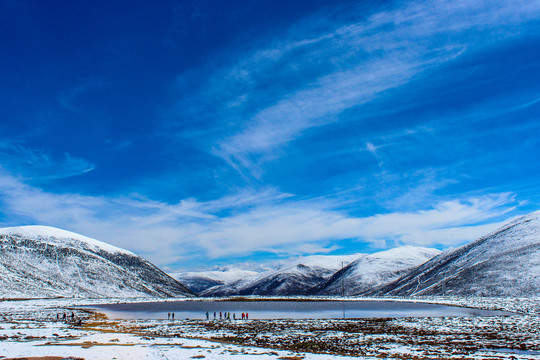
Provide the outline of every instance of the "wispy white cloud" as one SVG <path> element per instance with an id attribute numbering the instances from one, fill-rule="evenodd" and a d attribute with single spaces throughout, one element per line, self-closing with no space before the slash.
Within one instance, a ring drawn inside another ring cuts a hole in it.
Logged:
<path id="1" fill-rule="evenodd" d="M 384 163 L 383 162 L 380 155 L 377 152 L 377 150 L 379 146 L 374 145 L 372 142 L 366 142 L 366 151 L 367 151 L 373 155 L 379 162 L 379 167 L 382 167 Z"/>
<path id="2" fill-rule="evenodd" d="M 354 217 L 335 210 L 299 203 L 292 203 L 270 208 L 261 208 L 226 219 L 221 219 L 210 226 L 208 230 L 198 236 L 202 244 L 207 250 L 210 256 L 217 257 L 242 252 L 263 249 L 286 249 L 290 254 L 299 253 L 306 244 L 324 244 L 330 247 L 336 240 L 351 239 L 372 243 L 383 247 L 401 244 L 430 245 L 453 245 L 472 240 L 484 234 L 488 230 L 493 230 L 500 224 L 489 220 L 499 218 L 514 209 L 514 198 L 509 194 L 498 194 L 489 196 L 458 201 L 443 202 L 432 209 L 413 212 L 398 212 L 367 217 Z"/>
<path id="3" fill-rule="evenodd" d="M 357 23 L 326 19 L 323 27 L 319 22 L 307 20 L 292 27 L 288 37 L 270 41 L 270 45 L 238 57 L 243 59 L 214 75 L 214 80 L 205 85 L 204 94 L 216 101 L 216 92 L 227 105 L 225 110 L 217 109 L 215 115 L 227 118 L 241 118 L 240 128 L 236 133 L 221 140 L 213 152 L 228 161 L 232 166 L 242 171 L 246 169 L 257 175 L 260 170 L 257 165 L 282 155 L 279 150 L 311 128 L 336 121 L 345 110 L 371 101 L 389 90 L 403 85 L 424 72 L 450 62 L 464 52 L 486 47 L 520 34 L 526 22 L 536 19 L 540 11 L 540 6 L 534 2 L 519 1 L 511 4 L 486 1 L 471 2 L 463 0 L 456 1 L 414 2 L 392 10 L 379 12 Z M 261 90 L 264 86 L 274 90 Z M 286 87 L 281 83 L 292 83 Z M 230 112 L 232 106 L 236 112 Z"/>
<path id="4" fill-rule="evenodd" d="M 30 179 L 35 178 L 41 180 L 60 179 L 83 174 L 91 171 L 95 169 L 95 165 L 87 160 L 65 153 L 60 156 L 54 156 L 42 149 L 34 149 L 15 142 L 5 140 L 0 142 L 0 165 L 14 173 Z"/>
<path id="5" fill-rule="evenodd" d="M 340 240 L 358 241 L 382 248 L 402 244 L 454 246 L 473 239 L 495 229 L 506 215 L 515 208 L 516 202 L 512 194 L 498 194 L 440 203 L 434 207 L 426 210 L 410 212 L 397 212 L 366 217 L 356 217 L 330 207 L 327 202 L 303 201 L 270 190 L 261 193 L 241 194 L 237 198 L 231 197 L 208 202 L 200 202 L 194 199 L 169 204 L 153 201 L 137 196 L 110 198 L 69 194 L 54 194 L 26 185 L 22 181 L 4 173 L 0 177 L 0 200 L 5 213 L 31 224 L 45 224 L 68 229 L 132 250 L 161 265 L 184 261 L 191 257 L 222 258 L 265 252 L 286 255 L 321 253 L 337 250 Z"/>
<path id="6" fill-rule="evenodd" d="M 540 97 L 539 97 L 535 99 L 519 105 L 509 109 L 509 111 L 522 110 L 534 105 L 540 102 Z"/>
<path id="7" fill-rule="evenodd" d="M 218 216 L 224 211 L 229 213 L 247 207 L 273 203 L 288 196 L 269 189 L 265 191 L 253 192 L 243 191 L 236 195 L 208 202 L 199 202 L 193 199 L 187 199 L 174 204 L 169 204 L 151 200 L 137 194 L 115 197 L 91 196 L 69 193 L 61 194 L 51 193 L 26 184 L 20 179 L 0 170 L 0 200 L 5 218 L 8 218 L 6 225 L 39 224 L 59 227 L 93 237 L 142 254 L 159 264 L 165 264 L 183 259 L 203 250 L 198 242 L 198 235 L 204 232 L 209 225 L 219 220 Z"/>

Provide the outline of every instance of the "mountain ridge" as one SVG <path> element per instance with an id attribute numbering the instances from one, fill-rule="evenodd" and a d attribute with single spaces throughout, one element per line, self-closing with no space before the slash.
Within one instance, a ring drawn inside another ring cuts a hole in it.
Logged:
<path id="1" fill-rule="evenodd" d="M 470 243 L 441 255 L 421 265 L 410 273 L 395 281 L 364 293 L 368 295 L 413 296 L 430 295 L 487 296 L 537 296 L 540 286 L 540 210 L 513 220 L 494 231 Z"/>
<path id="2" fill-rule="evenodd" d="M 440 250 L 430 248 L 411 246 L 404 246 L 365 255 L 360 257 L 327 279 L 308 291 L 307 294 L 316 295 L 356 295 L 397 279 L 404 275 L 419 265 L 440 254 Z"/>
<path id="3" fill-rule="evenodd" d="M 24 226 L 20 227 L 0 228 L 0 288 L 3 289 L 2 298 L 23 297 L 143 297 L 152 296 L 161 297 L 194 296 L 191 291 L 151 263 L 127 250 L 78 234 L 64 230 L 46 226 Z"/>
<path id="4" fill-rule="evenodd" d="M 370 254 L 359 253 L 346 256 L 335 256 L 317 255 L 296 259 L 285 266 L 227 284 L 213 287 L 201 292 L 202 296 L 258 295 L 341 295 L 341 288 L 339 276 L 343 273 L 348 275 L 358 261 L 364 259 L 364 266 L 371 265 L 371 270 L 366 267 L 359 270 L 369 274 L 368 278 L 363 275 L 358 275 L 347 280 L 347 296 L 364 291 L 371 286 L 375 287 L 386 281 L 397 279 L 407 271 L 439 254 L 440 250 L 410 246 L 406 246 Z M 345 268 L 340 269 L 342 262 L 351 262 Z"/>
<path id="5" fill-rule="evenodd" d="M 171 276 L 183 284 L 195 293 L 200 293 L 212 287 L 228 284 L 242 279 L 248 277 L 253 276 L 258 274 L 258 272 L 240 269 L 233 266 L 226 266 L 225 268 L 214 270 L 194 272 L 176 273 L 171 274 Z"/>
<path id="6" fill-rule="evenodd" d="M 267 271 L 232 283 L 213 287 L 206 290 L 201 293 L 202 296 L 256 295 L 302 295 L 311 288 L 330 276 L 338 270 L 342 261 L 351 261 L 362 254 L 354 254 L 352 255 L 314 255 L 295 259 L 287 264 L 276 269 Z"/>

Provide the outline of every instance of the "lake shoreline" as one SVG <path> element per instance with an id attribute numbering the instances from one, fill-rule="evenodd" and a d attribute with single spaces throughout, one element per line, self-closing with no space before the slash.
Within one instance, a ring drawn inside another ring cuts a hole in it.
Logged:
<path id="1" fill-rule="evenodd" d="M 103 312 L 112 319 L 152 319 L 156 320 L 163 319 L 169 320 L 174 319 L 243 321 L 245 317 L 254 320 L 277 319 L 348 319 L 381 318 L 467 316 L 509 316 L 517 314 L 501 310 L 488 310 L 471 307 L 422 302 L 395 301 L 388 299 L 381 301 L 375 301 L 359 299 L 326 301 L 322 300 L 312 301 L 281 299 L 249 301 L 237 301 L 235 297 L 225 301 L 221 300 L 187 301 L 182 300 L 174 301 L 136 302 L 96 304 L 86 308 Z"/>
<path id="2" fill-rule="evenodd" d="M 93 311 L 74 310 L 84 305 L 91 305 L 102 301 L 98 299 L 61 299 L 13 301 L 0 303 L 0 342 L 0 353 L 8 358 L 46 356 L 80 357 L 86 360 L 147 358 L 161 359 L 165 351 L 168 358 L 190 358 L 251 360 L 255 357 L 263 359 L 295 358 L 307 360 L 342 359 L 384 357 L 391 359 L 434 358 L 461 359 L 540 359 L 536 352 L 540 351 L 540 338 L 536 335 L 540 324 L 540 299 L 495 298 L 439 298 L 426 300 L 452 303 L 484 308 L 519 311 L 522 315 L 483 317 L 449 317 L 362 319 L 253 320 L 236 322 L 189 320 L 177 320 L 173 323 L 163 320 L 115 320 Z M 81 327 L 54 320 L 59 312 L 72 312 L 86 319 Z M 111 299 L 111 302 L 119 301 L 125 299 Z"/>

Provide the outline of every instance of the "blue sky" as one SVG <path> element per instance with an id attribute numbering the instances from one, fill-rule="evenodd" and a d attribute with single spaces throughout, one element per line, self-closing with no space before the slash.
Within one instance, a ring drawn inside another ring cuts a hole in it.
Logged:
<path id="1" fill-rule="evenodd" d="M 265 1 L 56 2 L 0 1 L 0 61 L 2 110 L 0 128 L 0 226 L 40 224 L 63 228 L 127 248 L 172 271 L 238 263 L 248 267 L 296 255 L 371 252 L 406 244 L 444 248 L 459 246 L 495 229 L 510 218 L 540 209 L 540 2 L 536 1 Z"/>

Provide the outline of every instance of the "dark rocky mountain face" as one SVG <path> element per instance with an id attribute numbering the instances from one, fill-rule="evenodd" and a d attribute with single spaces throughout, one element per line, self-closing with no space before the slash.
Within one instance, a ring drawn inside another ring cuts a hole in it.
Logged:
<path id="1" fill-rule="evenodd" d="M 197 281 L 193 281 L 186 285 L 190 290 L 197 294 L 199 294 L 210 288 L 221 285 L 223 285 L 223 283 L 212 279 L 208 279 L 200 278 L 201 279 L 197 279 Z"/>

